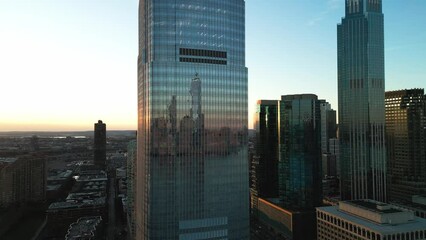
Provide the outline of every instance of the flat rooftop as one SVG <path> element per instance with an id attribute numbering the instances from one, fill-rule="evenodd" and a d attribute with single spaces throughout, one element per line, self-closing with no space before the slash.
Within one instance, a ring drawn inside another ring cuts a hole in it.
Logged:
<path id="1" fill-rule="evenodd" d="M 345 203 L 361 208 L 363 208 L 370 211 L 382 214 L 393 213 L 403 212 L 404 211 L 396 208 L 393 208 L 391 205 L 378 202 L 369 201 L 363 200 L 354 200 L 352 201 L 346 201 Z"/>
<path id="2" fill-rule="evenodd" d="M 73 172 L 72 170 L 60 170 L 58 171 L 49 171 L 47 179 L 49 181 L 65 180 L 71 177 L 71 176 Z"/>
<path id="3" fill-rule="evenodd" d="M 70 240 L 79 239 L 77 240 L 86 239 L 92 239 L 95 235 L 96 229 L 101 222 L 102 220 L 101 216 L 90 216 L 88 217 L 84 217 L 77 220 L 77 222 L 71 224 L 65 237 L 66 240 Z"/>
<path id="4" fill-rule="evenodd" d="M 99 197 L 101 198 L 87 199 L 86 199 L 78 201 L 55 202 L 55 203 L 50 204 L 48 210 L 53 210 L 70 209 L 75 208 L 94 207 L 98 207 L 102 206 L 106 204 L 106 198 L 104 197 Z"/>
<path id="5" fill-rule="evenodd" d="M 0 158 L 0 164 L 8 164 L 13 163 L 18 159 L 16 158 Z"/>
<path id="6" fill-rule="evenodd" d="M 347 221 L 370 229 L 370 230 L 378 232 L 382 234 L 390 234 L 422 230 L 426 230 L 426 219 L 415 217 L 412 211 L 401 209 L 396 206 L 370 200 L 356 200 L 352 201 L 341 201 L 338 206 L 318 207 L 316 211 L 322 211 L 335 217 L 343 219 Z"/>

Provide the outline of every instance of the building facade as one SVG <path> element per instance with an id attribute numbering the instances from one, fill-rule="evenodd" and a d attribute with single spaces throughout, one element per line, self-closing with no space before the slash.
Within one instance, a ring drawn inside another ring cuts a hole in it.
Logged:
<path id="1" fill-rule="evenodd" d="M 278 158 L 279 114 L 279 100 L 259 100 L 257 103 L 257 110 L 256 110 L 254 122 L 256 133 L 255 153 L 258 158 L 258 163 L 255 174 L 256 180 L 256 186 L 255 186 L 258 197 L 267 198 L 278 198 Z"/>
<path id="2" fill-rule="evenodd" d="M 24 204 L 30 202 L 43 202 L 46 197 L 46 167 L 45 156 L 38 154 L 33 154 L 29 155 L 25 155 L 14 158 L 0 158 L 0 208 L 7 207 L 17 204 Z"/>
<path id="3" fill-rule="evenodd" d="M 410 89 L 408 90 L 403 90 L 386 92 L 385 96 L 386 110 L 386 137 L 388 165 L 389 201 L 396 201 L 411 202 L 412 196 L 426 193 L 426 129 L 426 97 L 423 89 Z"/>
<path id="4" fill-rule="evenodd" d="M 245 0 L 191 0 L 141 0 L 139 5 L 138 107 L 138 124 L 135 209 L 136 217 L 136 239 L 249 239 L 249 209 L 247 115 L 247 69 L 245 65 Z"/>
<path id="5" fill-rule="evenodd" d="M 106 124 L 99 120 L 98 123 L 94 123 L 94 164 L 101 167 L 105 167 L 106 163 Z"/>
<path id="6" fill-rule="evenodd" d="M 315 211 L 309 210 L 296 210 L 286 209 L 281 206 L 281 203 L 277 202 L 278 199 L 265 199 L 259 198 L 258 203 L 258 207 L 257 220 L 264 224 L 267 228 L 267 232 L 272 232 L 281 237 L 276 238 L 265 236 L 258 236 L 262 239 L 281 239 L 304 240 L 308 240 L 315 239 L 316 233 L 316 218 Z"/>
<path id="7" fill-rule="evenodd" d="M 299 95 L 285 95 L 281 97 L 280 106 L 280 122 L 279 155 L 279 197 L 285 207 L 293 208 L 310 209 L 321 205 L 322 201 L 322 189 L 321 182 L 322 178 L 321 165 L 321 137 L 320 105 L 316 95 L 310 94 L 303 94 Z"/>
<path id="8" fill-rule="evenodd" d="M 394 206 L 371 200 L 356 200 L 352 201 L 347 201 L 339 202 L 338 206 L 323 207 L 317 208 L 317 240 L 333 240 L 337 239 L 356 240 L 421 240 L 426 238 L 426 220 L 421 218 L 415 217 L 413 212 L 399 208 Z"/>
<path id="9" fill-rule="evenodd" d="M 346 0 L 346 15 L 337 27 L 338 43 L 338 89 L 339 129 L 341 172 L 341 196 L 343 200 L 356 199 L 373 199 L 386 202 L 386 162 L 385 139 L 385 114 L 384 93 L 385 83 L 384 60 L 384 32 L 382 6 L 382 0 Z"/>
<path id="10" fill-rule="evenodd" d="M 135 235 L 135 201 L 134 203 L 135 197 L 135 181 L 136 183 L 135 174 L 136 170 L 135 167 L 136 163 L 137 147 L 137 143 L 135 139 L 129 142 L 127 149 L 127 221 L 129 232 L 131 239 L 134 239 Z"/>
<path id="11" fill-rule="evenodd" d="M 321 123 L 321 149 L 322 153 L 329 153 L 330 151 L 329 143 L 329 139 L 336 138 L 337 129 L 336 120 L 336 111 L 331 108 L 331 104 L 329 103 L 325 100 L 318 100 L 320 101 Z"/>

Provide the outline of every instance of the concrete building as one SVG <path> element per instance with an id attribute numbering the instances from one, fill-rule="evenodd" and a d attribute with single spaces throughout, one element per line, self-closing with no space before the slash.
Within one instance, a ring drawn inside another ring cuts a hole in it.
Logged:
<path id="1" fill-rule="evenodd" d="M 268 199 L 258 198 L 258 207 L 255 213 L 257 216 L 257 220 L 264 224 L 276 234 L 280 235 L 286 239 L 297 240 L 315 239 L 315 212 L 310 210 L 296 209 L 289 209 L 282 206 L 278 199 Z"/>
<path id="2" fill-rule="evenodd" d="M 75 222 L 70 225 L 67 233 L 65 236 L 65 240 L 98 240 L 103 239 L 103 230 L 102 223 L 103 225 L 103 220 L 101 216 L 86 216 L 88 217 L 84 217 L 80 218 Z"/>
<path id="3" fill-rule="evenodd" d="M 76 178 L 76 182 L 73 188 L 64 201 L 51 203 L 47 210 L 47 237 L 56 238 L 65 236 L 67 230 L 70 224 L 78 220 L 79 218 L 87 216 L 100 216 L 104 219 L 107 219 L 108 214 L 106 197 L 107 177 L 106 173 L 104 171 L 96 170 L 81 171 L 83 172 Z"/>
<path id="4" fill-rule="evenodd" d="M 127 154 L 127 208 L 127 220 L 129 232 L 131 239 L 135 239 L 135 211 L 134 207 L 135 191 L 135 181 L 136 183 L 135 174 L 136 170 L 135 167 L 136 161 L 137 145 L 136 141 L 132 141 L 128 143 Z"/>
<path id="5" fill-rule="evenodd" d="M 319 100 L 320 104 L 321 130 L 321 150 L 324 155 L 324 153 L 328 153 L 330 152 L 329 143 L 329 139 L 336 138 L 337 131 L 336 116 L 336 111 L 331 108 L 331 104 L 329 103 L 325 100 Z"/>
<path id="6" fill-rule="evenodd" d="M 411 202 L 412 196 L 426 193 L 426 97 L 423 89 L 405 89 L 407 90 L 389 91 L 385 93 L 386 113 L 386 138 L 388 166 L 388 186 L 389 200 L 393 202 Z"/>
<path id="7" fill-rule="evenodd" d="M 45 200 L 46 194 L 46 165 L 44 156 L 39 154 L 32 154 L 17 157 L 15 158 L 0 158 L 0 207 L 7 207 L 11 205 L 32 202 L 40 202 Z"/>
<path id="8" fill-rule="evenodd" d="M 329 150 L 330 154 L 334 155 L 336 159 L 336 170 L 337 176 L 340 176 L 340 170 L 341 172 L 340 163 L 340 154 L 339 143 L 339 139 L 335 138 L 331 138 L 330 140 L 329 138 Z"/>
<path id="9" fill-rule="evenodd" d="M 50 169 L 47 174 L 46 198 L 48 201 L 55 200 L 62 197 L 66 197 L 67 193 L 67 190 L 70 191 L 73 183 L 74 183 L 74 179 L 72 178 L 73 174 L 73 170 L 66 170 Z"/>
<path id="10" fill-rule="evenodd" d="M 392 204 L 401 208 L 409 210 L 414 212 L 417 217 L 424 218 L 426 219 L 426 195 L 414 195 L 416 196 L 412 196 L 412 198 L 411 202 L 404 201 L 403 203 L 399 202 L 392 202 Z"/>
<path id="11" fill-rule="evenodd" d="M 353 240 L 417 240 L 426 239 L 426 219 L 416 217 L 412 211 L 401 209 L 395 206 L 372 200 L 354 200 L 339 202 L 338 206 L 322 207 L 317 208 L 317 240 L 334 240 L 338 239 Z"/>

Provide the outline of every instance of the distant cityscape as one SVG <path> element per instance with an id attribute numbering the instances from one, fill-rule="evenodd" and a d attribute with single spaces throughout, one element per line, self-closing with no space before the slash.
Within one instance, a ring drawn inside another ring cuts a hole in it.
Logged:
<path id="1" fill-rule="evenodd" d="M 413 89 L 389 90 L 385 88 L 384 28 L 383 0 L 346 0 L 344 16 L 337 25 L 337 76 L 338 106 L 332 106 L 329 101 L 313 93 L 302 92 L 260 99 L 255 103 L 248 103 L 248 70 L 245 63 L 245 0 L 163 1 L 139 1 L 138 102 L 138 130 L 121 131 L 109 130 L 107 121 L 95 120 L 87 125 L 94 131 L 58 132 L 0 132 L 0 239 L 65 240 L 226 240 L 426 240 L 426 97 L 423 85 Z M 248 127 L 248 104 L 257 104 L 253 118 L 253 130 Z"/>

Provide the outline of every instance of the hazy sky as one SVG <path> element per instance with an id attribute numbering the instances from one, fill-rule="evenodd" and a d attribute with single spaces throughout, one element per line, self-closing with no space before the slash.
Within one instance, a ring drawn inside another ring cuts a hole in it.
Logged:
<path id="1" fill-rule="evenodd" d="M 136 129 L 137 115 L 136 97 L 137 49 L 137 0 L 0 0 L 0 131 L 19 130 L 92 130 L 94 122 L 100 119 L 107 123 L 107 129 Z M 282 94 L 314 93 L 323 99 L 327 99 L 337 110 L 337 85 L 336 26 L 344 15 L 344 0 L 246 0 L 246 63 L 249 69 L 249 91 L 250 127 L 256 99 L 279 99 Z M 385 28 L 386 91 L 404 88 L 426 88 L 426 0 L 384 0 Z"/>

